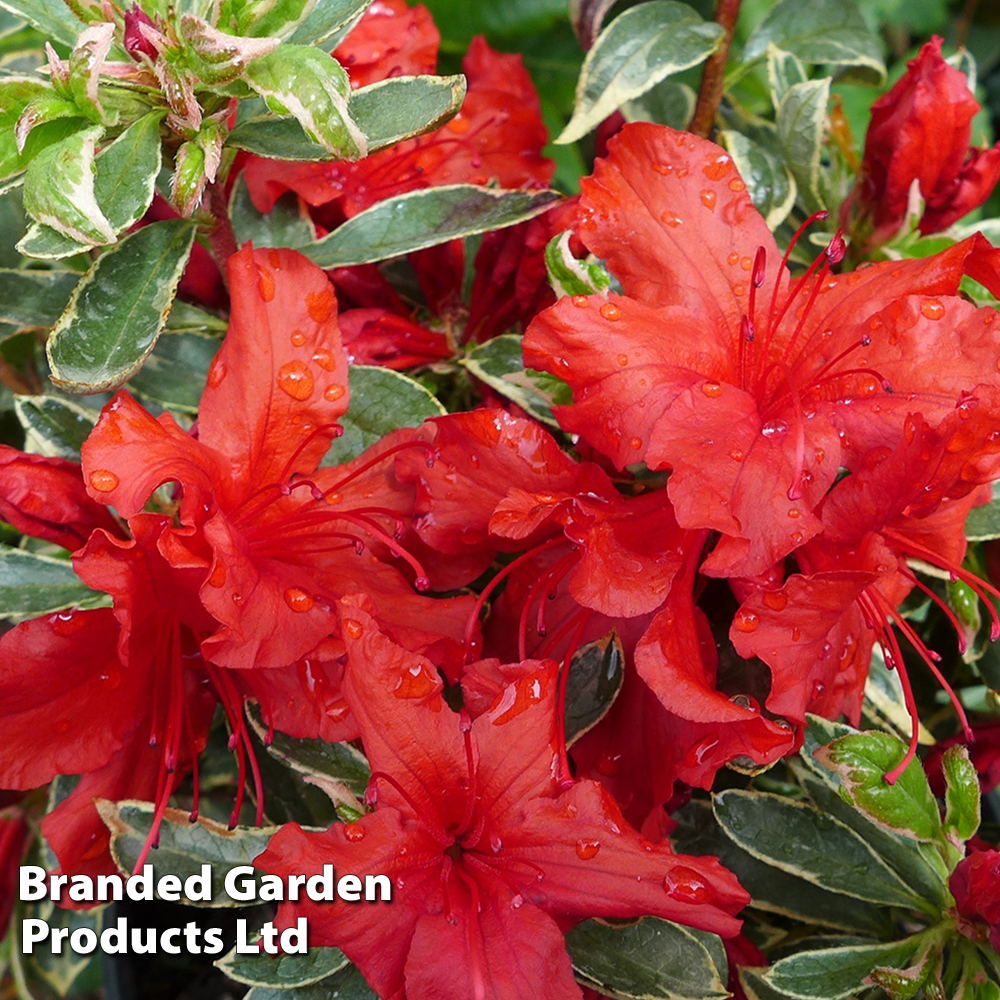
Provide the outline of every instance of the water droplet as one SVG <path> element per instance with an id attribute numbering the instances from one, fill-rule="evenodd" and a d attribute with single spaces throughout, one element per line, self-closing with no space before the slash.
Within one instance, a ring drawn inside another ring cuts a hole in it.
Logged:
<path id="1" fill-rule="evenodd" d="M 298 330 L 297 330 L 292 333 L 290 338 L 293 346 L 300 347 L 304 345 L 306 341 L 306 337 L 304 333 Z"/>
<path id="2" fill-rule="evenodd" d="M 86 616 L 75 613 L 71 611 L 65 611 L 53 615 L 49 620 L 50 627 L 58 636 L 67 637 L 73 635 L 85 626 L 86 622 Z"/>
<path id="3" fill-rule="evenodd" d="M 318 324 L 326 322 L 334 312 L 336 308 L 336 298 L 331 288 L 327 286 L 321 291 L 306 294 L 306 304 L 308 313 L 311 319 Z"/>
<path id="4" fill-rule="evenodd" d="M 260 296 L 265 302 L 269 302 L 273 300 L 275 295 L 275 283 L 274 278 L 271 272 L 263 268 L 259 268 L 258 273 L 258 288 Z"/>
<path id="5" fill-rule="evenodd" d="M 573 305 L 578 308 L 585 308 L 588 304 L 588 297 L 584 295 L 574 295 L 572 298 Z"/>
<path id="6" fill-rule="evenodd" d="M 735 613 L 734 624 L 739 631 L 746 633 L 754 632 L 759 627 L 759 618 L 757 614 L 749 609 L 742 608 Z"/>
<path id="7" fill-rule="evenodd" d="M 301 613 L 307 612 L 313 608 L 315 604 L 313 597 L 306 591 L 297 587 L 293 587 L 286 590 L 283 595 L 286 603 L 294 612 Z"/>
<path id="8" fill-rule="evenodd" d="M 739 263 L 740 255 L 734 251 L 729 254 L 727 259 L 730 266 L 734 266 Z"/>
<path id="9" fill-rule="evenodd" d="M 113 669 L 109 671 L 100 673 L 98 678 L 101 684 L 111 691 L 116 690 L 120 685 L 122 678 L 120 671 Z"/>
<path id="10" fill-rule="evenodd" d="M 629 444 L 630 448 L 634 450 L 639 450 L 642 446 L 642 439 L 638 437 L 634 437 L 630 439 Z"/>
<path id="11" fill-rule="evenodd" d="M 715 381 L 707 381 L 702 384 L 702 391 L 708 398 L 717 398 L 722 395 L 723 389 L 721 384 Z"/>
<path id="12" fill-rule="evenodd" d="M 118 486 L 120 481 L 116 474 L 109 470 L 99 469 L 90 473 L 89 478 L 90 485 L 99 492 L 104 493 L 109 493 L 115 490 Z"/>
<path id="13" fill-rule="evenodd" d="M 742 283 L 736 283 L 733 287 L 733 291 L 736 296 L 740 296 L 744 294 L 746 290 L 746 286 Z"/>
<path id="14" fill-rule="evenodd" d="M 519 909 L 523 904 L 524 901 L 522 896 L 519 894 L 515 894 L 512 898 L 511 903 L 511 907 L 515 909 Z"/>
<path id="15" fill-rule="evenodd" d="M 358 639 L 364 634 L 364 629 L 361 623 L 353 619 L 344 619 L 343 623 L 344 629 L 348 636 L 354 639 Z"/>
<path id="16" fill-rule="evenodd" d="M 244 600 L 243 595 L 237 592 L 235 592 L 231 595 L 231 599 L 234 604 L 238 606 L 242 604 Z"/>
<path id="17" fill-rule="evenodd" d="M 792 543 L 797 546 L 802 543 L 804 539 L 804 535 L 800 532 L 793 532 L 790 536 Z"/>
<path id="18" fill-rule="evenodd" d="M 621 754 L 617 754 L 610 751 L 604 751 L 597 762 L 596 768 L 599 773 L 610 778 L 620 773 Z"/>
<path id="19" fill-rule="evenodd" d="M 364 839 L 366 832 L 364 827 L 359 821 L 345 825 L 343 830 L 345 838 L 349 841 L 355 843 Z"/>
<path id="20" fill-rule="evenodd" d="M 770 610 L 781 611 L 787 606 L 788 600 L 787 596 L 781 591 L 764 591 L 762 595 L 763 602 Z"/>
<path id="21" fill-rule="evenodd" d="M 225 583 L 227 576 L 227 572 L 225 564 L 221 562 L 217 562 L 212 571 L 207 581 L 209 585 L 214 588 L 221 588 Z"/>
<path id="22" fill-rule="evenodd" d="M 740 261 L 740 265 L 743 270 L 749 272 L 752 268 L 753 264 L 753 260 L 748 256 L 743 256 Z"/>
<path id="23" fill-rule="evenodd" d="M 730 697 L 730 701 L 734 704 L 744 709 L 755 713 L 759 712 L 759 705 L 755 699 L 748 695 L 744 694 L 736 694 Z"/>
<path id="24" fill-rule="evenodd" d="M 334 371 L 337 366 L 337 356 L 331 351 L 325 348 L 321 348 L 316 350 L 312 357 L 312 361 L 322 368 L 327 371 Z"/>
<path id="25" fill-rule="evenodd" d="M 576 845 L 576 853 L 581 860 L 590 860 L 597 856 L 600 849 L 600 842 L 596 840 L 580 839 Z"/>
<path id="26" fill-rule="evenodd" d="M 277 383 L 280 389 L 294 399 L 301 401 L 307 400 L 312 394 L 314 387 L 314 380 L 312 374 L 304 362 L 296 360 L 287 363 L 280 368 L 277 375 Z"/>
<path id="27" fill-rule="evenodd" d="M 706 162 L 703 167 L 703 173 L 711 180 L 716 181 L 720 180 L 730 171 L 732 164 L 732 159 L 727 153 L 721 152 L 707 156 Z"/>
<path id="28" fill-rule="evenodd" d="M 772 419 L 764 424 L 761 429 L 761 434 L 769 439 L 774 439 L 787 433 L 789 429 L 789 425 L 782 419 Z"/>
<path id="29" fill-rule="evenodd" d="M 460 112 L 448 122 L 446 127 L 450 131 L 456 134 L 464 134 L 469 130 L 470 122 L 468 118 L 464 116 Z"/>
<path id="30" fill-rule="evenodd" d="M 227 372 L 227 367 L 220 354 L 217 354 L 211 364 L 207 374 L 207 385 L 211 388 L 217 388 L 222 382 L 226 376 Z"/>
<path id="31" fill-rule="evenodd" d="M 669 211 L 665 211 L 660 215 L 661 221 L 672 228 L 675 228 L 681 225 L 683 221 L 676 213 Z"/>
<path id="32" fill-rule="evenodd" d="M 323 394 L 326 401 L 333 402 L 341 398 L 345 393 L 345 387 L 339 384 L 332 384 L 325 389 Z"/>
<path id="33" fill-rule="evenodd" d="M 730 451 L 730 455 L 731 459 L 737 462 L 742 462 L 745 458 L 745 453 L 742 449 L 735 448 Z"/>
<path id="34" fill-rule="evenodd" d="M 710 210 L 714 210 L 717 199 L 717 195 L 715 191 L 710 189 L 705 189 L 700 192 L 700 198 L 703 205 Z"/>
<path id="35" fill-rule="evenodd" d="M 811 699 L 816 700 L 820 698 L 825 691 L 825 684 L 818 680 L 813 683 L 811 691 Z"/>
<path id="36" fill-rule="evenodd" d="M 628 365 L 629 361 L 628 355 L 624 354 L 619 354 L 617 357 L 617 363 L 623 367 Z"/>
<path id="37" fill-rule="evenodd" d="M 941 319 L 945 314 L 945 308 L 939 300 L 927 298 L 923 300 L 920 309 L 921 313 L 925 318 L 936 321 Z"/>
<path id="38" fill-rule="evenodd" d="M 801 631 L 797 628 L 793 628 L 791 631 L 791 638 L 793 642 L 798 642 L 801 637 Z"/>
<path id="39" fill-rule="evenodd" d="M 735 178 L 729 181 L 729 189 L 737 193 L 745 190 L 746 186 L 742 179 L 738 178 Z"/>
<path id="40" fill-rule="evenodd" d="M 681 901 L 696 904 L 711 904 L 715 898 L 715 893 L 705 880 L 694 870 L 682 865 L 676 865 L 664 877 L 663 882 L 664 888 L 668 895 Z"/>
<path id="41" fill-rule="evenodd" d="M 406 699 L 423 698 L 437 691 L 438 683 L 436 673 L 418 661 L 402 672 L 394 688 L 394 693 L 397 698 Z"/>
<path id="42" fill-rule="evenodd" d="M 801 516 L 801 512 L 796 508 L 790 508 L 788 511 L 788 516 L 793 519 L 797 519 Z"/>
<path id="43" fill-rule="evenodd" d="M 824 449 L 820 448 L 816 448 L 814 452 L 816 464 L 822 464 L 825 458 L 825 453 Z"/>
<path id="44" fill-rule="evenodd" d="M 600 312 L 603 317 L 610 322 L 613 322 L 619 320 L 621 314 L 618 306 L 611 302 L 606 302 L 600 307 Z"/>

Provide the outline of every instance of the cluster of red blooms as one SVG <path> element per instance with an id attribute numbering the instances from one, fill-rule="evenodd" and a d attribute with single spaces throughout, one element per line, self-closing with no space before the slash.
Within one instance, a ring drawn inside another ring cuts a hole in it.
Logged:
<path id="1" fill-rule="evenodd" d="M 217 705 L 228 715 L 241 780 L 265 806 L 242 704 L 256 698 L 270 727 L 300 737 L 360 741 L 373 769 L 364 817 L 319 833 L 283 826 L 257 864 L 276 875 L 336 868 L 393 877 L 393 907 L 283 905 L 280 922 L 309 912 L 312 944 L 340 946 L 382 997 L 532 997 L 543 980 L 553 1000 L 579 999 L 562 935 L 581 918 L 656 915 L 731 937 L 748 896 L 717 859 L 673 854 L 670 811 L 692 786 L 708 788 L 723 765 L 764 766 L 799 748 L 806 712 L 857 722 L 873 647 L 898 671 L 914 716 L 901 639 L 937 674 L 936 659 L 896 609 L 914 587 L 937 599 L 910 567 L 920 559 L 983 589 L 962 567 L 965 516 L 1000 475 L 1000 323 L 958 293 L 966 275 L 1000 295 L 1000 253 L 979 235 L 926 259 L 885 262 L 838 275 L 845 244 L 836 236 L 808 269 L 794 278 L 725 150 L 661 125 L 631 124 L 612 140 L 573 208 L 483 239 L 464 337 L 485 337 L 526 320 L 525 363 L 568 382 L 573 401 L 555 411 L 577 454 L 515 408 L 483 407 L 396 431 L 345 466 L 320 464 L 349 405 L 348 357 L 400 366 L 451 353 L 457 341 L 422 327 L 372 267 L 327 275 L 294 251 L 243 249 L 229 260 L 230 324 L 190 432 L 119 391 L 82 449 L 82 464 L 1 450 L 0 517 L 28 535 L 66 547 L 82 580 L 113 598 L 113 607 L 44 615 L 0 636 L 0 786 L 27 790 L 64 773 L 83 777 L 41 826 L 64 871 L 92 874 L 114 871 L 94 798 L 152 800 L 160 818 L 183 776 L 196 769 Z M 246 164 L 247 183 L 262 209 L 291 186 L 328 228 L 389 194 L 424 184 L 495 178 L 512 187 L 550 180 L 536 96 L 517 60 L 475 43 L 467 60 L 469 103 L 443 130 L 353 164 Z M 338 55 L 360 81 L 434 69 L 437 36 L 423 9 L 377 1 Z M 575 651 L 615 630 L 628 665 L 621 693 L 603 720 L 567 749 L 564 714 L 568 668 Z M 554 299 L 544 282 L 543 245 L 570 221 L 585 249 L 605 262 L 622 293 Z M 463 250 L 451 245 L 411 257 L 432 314 L 457 317 Z M 985 877 L 971 858 L 964 901 Z M 502 564 L 478 596 L 462 588 Z"/>

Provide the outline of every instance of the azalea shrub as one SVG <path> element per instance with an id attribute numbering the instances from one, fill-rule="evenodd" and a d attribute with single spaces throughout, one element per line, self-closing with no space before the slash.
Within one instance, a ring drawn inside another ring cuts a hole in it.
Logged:
<path id="1" fill-rule="evenodd" d="M 1000 562 L 1000 143 L 992 145 L 1000 54 L 987 14 L 974 4 L 772 0 L 704 2 L 308 0 L 171 5 L 154 0 L 0 0 L 0 907 L 0 996 L 402 1000 L 844 1000 L 999 1000 L 1000 988 Z M 94 935 L 124 918 L 143 927 L 222 928 L 225 954 L 124 956 L 22 945 L 27 920 Z M 238 901 L 221 889 L 237 866 L 272 878 L 347 873 L 388 886 L 392 902 Z M 202 901 L 98 904 L 77 878 L 140 872 L 187 878 L 213 867 Z M 239 951 L 235 927 L 295 929 L 306 919 L 307 954 Z M 70 879 L 59 901 L 19 899 L 18 869 L 28 863 Z"/>

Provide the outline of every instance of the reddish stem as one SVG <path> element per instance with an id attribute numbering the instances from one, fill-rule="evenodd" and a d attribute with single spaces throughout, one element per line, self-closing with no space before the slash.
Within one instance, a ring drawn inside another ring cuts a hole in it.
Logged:
<path id="1" fill-rule="evenodd" d="M 703 138 L 708 138 L 724 93 L 725 70 L 740 9 L 741 0 L 717 0 L 714 19 L 725 31 L 720 47 L 710 56 L 705 65 L 695 110 L 689 127 L 689 131 Z"/>
<path id="2" fill-rule="evenodd" d="M 239 249 L 228 211 L 228 202 L 225 189 L 221 182 L 217 180 L 208 186 L 206 190 L 209 209 L 215 221 L 215 227 L 208 235 L 209 249 L 225 281 L 227 277 L 226 263 L 229 257 L 236 253 Z"/>

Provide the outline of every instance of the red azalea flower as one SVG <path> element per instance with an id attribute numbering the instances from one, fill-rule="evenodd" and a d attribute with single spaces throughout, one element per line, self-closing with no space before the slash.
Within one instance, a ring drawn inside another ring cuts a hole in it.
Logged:
<path id="1" fill-rule="evenodd" d="M 609 142 L 610 154 L 582 184 L 580 237 L 622 283 L 624 295 L 566 297 L 534 319 L 525 338 L 525 364 L 557 374 L 573 387 L 574 403 L 555 410 L 564 429 L 581 437 L 622 467 L 643 460 L 652 469 L 672 469 L 667 489 L 682 528 L 716 530 L 723 536 L 701 569 L 715 576 L 756 577 L 816 534 L 823 527 L 815 511 L 842 467 L 854 468 L 872 447 L 898 445 L 906 416 L 916 411 L 937 420 L 984 377 L 998 385 L 993 310 L 976 310 L 956 293 L 964 273 L 1000 290 L 997 252 L 979 235 L 929 258 L 885 263 L 837 277 L 829 269 L 844 251 L 838 237 L 800 279 L 792 281 L 728 154 L 712 143 L 660 126 L 634 123 Z"/>
<path id="2" fill-rule="evenodd" d="M 982 109 L 967 85 L 966 75 L 946 62 L 941 53 L 942 39 L 936 36 L 925 45 L 893 88 L 874 102 L 858 184 L 842 210 L 847 221 L 853 209 L 858 214 L 852 228 L 858 242 L 870 248 L 886 242 L 897 232 L 906 214 L 911 186 L 917 182 L 926 207 L 918 228 L 923 235 L 943 230 L 985 201 L 1000 178 L 1000 144 L 989 149 L 970 148 L 973 117 Z"/>
<path id="3" fill-rule="evenodd" d="M 982 941 L 988 937 L 991 945 L 995 951 L 1000 951 L 1000 852 L 993 850 L 983 850 L 974 852 L 959 862 L 949 879 L 949 888 L 955 900 L 958 917 L 958 929 L 967 936 Z"/>
<path id="4" fill-rule="evenodd" d="M 298 662 L 338 628 L 331 606 L 339 595 L 361 589 L 380 596 L 399 639 L 412 648 L 424 648 L 461 629 L 467 603 L 463 598 L 435 601 L 417 597 L 401 571 L 388 561 L 395 555 L 406 562 L 419 590 L 429 586 L 422 567 L 393 537 L 410 511 L 413 493 L 392 480 L 390 457 L 410 447 L 427 454 L 427 445 L 413 441 L 416 432 L 399 431 L 342 468 L 317 468 L 348 405 L 347 364 L 340 345 L 334 292 L 322 271 L 291 250 L 243 251 L 229 259 L 233 311 L 227 336 L 211 368 L 199 410 L 197 437 L 181 429 L 167 413 L 155 419 L 123 391 L 106 408 L 83 450 L 85 476 L 92 495 L 130 519 L 140 512 L 158 487 L 172 481 L 182 487 L 174 506 L 184 533 L 195 531 L 196 541 L 180 542 L 184 557 L 201 562 L 200 601 L 220 627 L 201 644 L 207 658 L 224 668 L 285 667 Z"/>
<path id="5" fill-rule="evenodd" d="M 65 872 L 95 874 L 117 871 L 108 851 L 109 834 L 93 805 L 94 798 L 154 800 L 162 811 L 174 787 L 203 748 L 216 703 L 192 630 L 180 621 L 196 607 L 201 624 L 211 621 L 197 603 L 196 589 L 187 594 L 175 582 L 166 590 L 161 586 L 165 573 L 175 574 L 158 550 L 166 519 L 148 513 L 133 519 L 134 540 L 124 541 L 96 527 L 86 547 L 74 555 L 74 566 L 87 584 L 114 595 L 115 609 L 61 612 L 26 621 L 0 637 L 0 712 L 5 739 L 0 747 L 0 786 L 21 789 L 36 788 L 59 774 L 82 774 L 74 790 L 42 820 L 41 829 Z M 226 708 L 225 688 L 213 677 Z"/>
<path id="6" fill-rule="evenodd" d="M 574 760 L 590 775 L 607 781 L 635 824 L 672 797 L 675 779 L 709 788 L 719 766 L 745 755 L 758 764 L 770 763 L 793 749 L 799 734 L 783 720 L 763 718 L 754 699 L 740 692 L 733 698 L 717 689 L 717 650 L 703 613 L 694 606 L 693 587 L 706 534 L 680 530 L 662 489 L 625 497 L 595 463 L 575 463 L 536 422 L 485 408 L 432 421 L 436 461 L 431 469 L 404 453 L 396 459 L 401 477 L 417 484 L 416 527 L 426 543 L 442 552 L 481 552 L 484 570 L 497 551 L 522 552 L 481 591 L 477 612 L 506 580 L 506 589 L 495 605 L 486 631 L 494 649 L 518 658 L 558 655 L 567 665 L 578 645 L 616 630 L 624 638 L 629 665 L 633 658 L 640 678 L 627 677 L 625 691 L 605 721 L 574 750 Z M 474 655 L 471 616 L 467 633 L 468 659 Z"/>
<path id="7" fill-rule="evenodd" d="M 994 589 L 959 566 L 965 553 L 964 523 L 971 506 L 986 499 L 976 487 L 1000 476 L 1000 390 L 984 384 L 971 393 L 934 428 L 915 413 L 905 419 L 903 440 L 894 448 L 872 448 L 865 465 L 836 484 L 818 510 L 825 530 L 793 554 L 802 572 L 777 585 L 752 592 L 736 615 L 730 636 L 743 657 L 760 656 L 771 668 L 772 690 L 767 707 L 800 722 L 808 710 L 832 718 L 842 713 L 857 724 L 873 643 L 880 643 L 886 663 L 898 669 L 913 723 L 910 753 L 888 777 L 894 781 L 916 750 L 917 711 L 893 623 L 951 695 L 952 691 L 936 666 L 937 658 L 895 609 L 914 586 L 926 592 L 954 622 L 953 612 L 910 570 L 906 559 L 918 559 L 940 567 L 962 579 L 983 596 Z M 961 706 L 952 696 L 967 733 L 971 737 Z M 958 629 L 960 649 L 965 641 Z M 993 634 L 1000 634 L 996 618 Z"/>
<path id="8" fill-rule="evenodd" d="M 371 799 L 378 801 L 375 810 L 351 825 L 337 824 L 325 833 L 306 833 L 293 823 L 281 829 L 255 864 L 278 875 L 319 871 L 325 862 L 344 872 L 389 874 L 394 884 L 393 906 L 333 907 L 303 903 L 281 905 L 278 923 L 292 923 L 300 912 L 309 916 L 314 942 L 338 946 L 355 962 L 379 995 L 388 998 L 535 998 L 542 981 L 550 998 L 579 999 L 559 925 L 595 915 L 622 917 L 653 914 L 730 936 L 739 928 L 733 916 L 749 899 L 716 859 L 672 855 L 669 848 L 642 841 L 596 782 L 576 781 L 561 790 L 556 778 L 555 664 L 506 686 L 492 709 L 475 720 L 451 712 L 441 697 L 442 683 L 429 662 L 400 648 L 380 632 L 365 600 L 344 598 L 340 607 L 350 657 L 343 690 L 359 722 L 372 769 Z"/>

